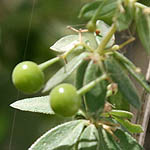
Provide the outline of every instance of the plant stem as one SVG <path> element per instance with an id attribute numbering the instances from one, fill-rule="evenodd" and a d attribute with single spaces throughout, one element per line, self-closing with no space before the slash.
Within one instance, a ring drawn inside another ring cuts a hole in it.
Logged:
<path id="1" fill-rule="evenodd" d="M 72 49 L 71 49 L 67 51 L 62 55 L 61 54 L 61 58 L 66 59 L 66 58 L 76 47 L 81 46 L 83 46 L 79 43 L 77 44 L 75 44 Z"/>
<path id="2" fill-rule="evenodd" d="M 133 37 L 131 38 L 120 45 L 119 44 L 119 49 L 120 49 L 127 45 L 135 40 L 135 37 Z"/>
<path id="3" fill-rule="evenodd" d="M 114 52 L 122 48 L 135 40 L 135 38 L 133 37 L 131 38 L 120 45 L 115 45 L 110 48 L 102 50 L 101 53 L 101 54 L 110 53 L 108 52 L 112 52 L 116 53 Z"/>
<path id="4" fill-rule="evenodd" d="M 100 13 L 106 1 L 107 0 L 104 0 L 102 4 L 100 5 L 91 19 L 92 22 L 95 23 L 96 23 L 97 17 L 97 15 L 98 17 Z"/>
<path id="5" fill-rule="evenodd" d="M 116 31 L 116 25 L 114 24 L 113 23 L 108 33 L 107 34 L 102 40 L 98 48 L 97 47 L 97 51 L 101 54 L 101 50 L 102 52 L 103 50 L 104 49 L 111 38 Z"/>
<path id="6" fill-rule="evenodd" d="M 96 86 L 96 84 L 103 80 L 107 79 L 107 75 L 105 74 L 103 74 L 103 75 L 97 78 L 97 79 L 92 81 L 77 91 L 77 92 L 79 95 L 83 95 L 89 91 L 95 86 Z"/>
<path id="7" fill-rule="evenodd" d="M 116 51 L 112 54 L 116 57 L 116 58 L 125 63 L 129 65 L 132 69 L 136 71 L 137 67 L 128 59 L 123 55 Z"/>
<path id="8" fill-rule="evenodd" d="M 61 57 L 56 57 L 54 58 L 49 60 L 39 65 L 39 66 L 42 71 L 46 69 L 48 67 L 60 60 Z"/>
<path id="9" fill-rule="evenodd" d="M 61 59 L 66 59 L 67 56 L 78 46 L 86 46 L 82 44 L 83 43 L 79 44 L 81 43 L 75 45 L 74 46 L 74 47 L 60 56 L 58 56 L 43 63 L 39 65 L 39 66 L 42 71 L 46 69 L 47 68 Z"/>
<path id="10" fill-rule="evenodd" d="M 138 2 L 135 2 L 135 5 L 136 7 L 144 9 L 145 8 L 149 8 L 149 7 Z"/>
<path id="11" fill-rule="evenodd" d="M 80 45 L 87 49 L 89 52 L 94 52 L 94 50 L 86 44 L 84 43 L 80 43 Z"/>
<path id="12" fill-rule="evenodd" d="M 150 118 L 150 94 L 148 93 L 144 90 L 143 92 L 142 99 L 142 104 L 143 102 L 141 110 L 138 112 L 136 123 L 140 124 L 143 128 L 144 130 L 144 132 L 139 134 L 138 140 L 139 144 L 143 146 L 144 144 L 147 131 L 148 127 L 148 123 Z M 150 78 L 150 62 L 149 60 L 149 64 L 146 75 L 146 78 L 149 82 Z"/>

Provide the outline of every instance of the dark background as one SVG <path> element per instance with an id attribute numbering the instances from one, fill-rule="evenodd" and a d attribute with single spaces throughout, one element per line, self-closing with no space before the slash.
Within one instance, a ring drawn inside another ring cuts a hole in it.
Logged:
<path id="1" fill-rule="evenodd" d="M 77 17 L 80 9 L 84 2 L 83 0 L 29 0 L 0 0 L 0 150 L 26 150 L 35 140 L 49 129 L 57 124 L 61 123 L 63 121 L 62 118 L 54 118 L 54 116 L 50 116 L 26 112 L 22 112 L 14 109 L 9 106 L 12 102 L 22 98 L 36 96 L 34 95 L 23 95 L 17 91 L 13 85 L 12 86 L 11 75 L 12 71 L 16 64 L 24 60 L 29 60 L 34 61 L 39 64 L 55 56 L 57 53 L 52 52 L 49 48 L 53 43 L 61 37 L 65 35 L 69 32 L 66 28 L 67 24 L 68 25 L 80 24 L 81 22 Z M 57 63 L 54 67 L 50 67 L 48 71 L 53 72 L 62 64 Z M 32 9 L 35 2 L 33 14 L 32 13 Z M 29 27 L 30 29 L 29 37 L 28 35 Z M 32 20 L 30 19 L 32 14 Z"/>

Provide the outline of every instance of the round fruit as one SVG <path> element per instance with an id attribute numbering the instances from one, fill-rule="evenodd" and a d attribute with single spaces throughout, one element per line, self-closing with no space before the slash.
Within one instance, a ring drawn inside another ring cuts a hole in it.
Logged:
<path id="1" fill-rule="evenodd" d="M 12 75 L 12 79 L 13 83 L 16 87 L 16 88 L 25 93 L 29 94 L 34 93 L 40 90 L 44 83 L 44 74 L 40 69 L 36 63 L 29 61 L 24 61 L 26 62 L 22 62 L 17 65 L 14 69 Z"/>
<path id="2" fill-rule="evenodd" d="M 95 32 L 96 30 L 96 24 L 91 21 L 90 20 L 86 26 L 89 32 Z"/>
<path id="3" fill-rule="evenodd" d="M 69 84 L 64 84 L 66 83 L 62 84 L 61 84 L 57 86 L 51 91 L 50 96 L 50 103 L 52 108 L 55 113 L 65 117 L 67 117 L 75 115 L 79 109 L 81 104 L 81 98 L 77 93 L 76 89 L 73 85 Z"/>

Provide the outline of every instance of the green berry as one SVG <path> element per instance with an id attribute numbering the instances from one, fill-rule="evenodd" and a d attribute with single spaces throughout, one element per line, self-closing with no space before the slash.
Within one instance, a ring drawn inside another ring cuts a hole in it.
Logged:
<path id="1" fill-rule="evenodd" d="M 69 117 L 75 115 L 78 111 L 80 107 L 81 103 L 81 98 L 77 93 L 76 89 L 73 85 L 69 84 L 64 84 L 66 83 L 62 84 L 61 84 L 57 86 L 51 91 L 50 96 L 50 104 L 54 112 L 59 115 L 66 117 Z"/>
<path id="2" fill-rule="evenodd" d="M 89 32 L 95 32 L 96 30 L 96 23 L 94 23 L 91 21 L 90 20 L 86 26 Z"/>
<path id="3" fill-rule="evenodd" d="M 44 83 L 44 74 L 40 69 L 36 63 L 29 61 L 24 61 L 26 62 L 22 62 L 17 65 L 14 69 L 12 74 L 12 78 L 13 84 L 14 84 L 16 88 L 25 93 L 30 94 L 37 92 L 41 89 Z"/>

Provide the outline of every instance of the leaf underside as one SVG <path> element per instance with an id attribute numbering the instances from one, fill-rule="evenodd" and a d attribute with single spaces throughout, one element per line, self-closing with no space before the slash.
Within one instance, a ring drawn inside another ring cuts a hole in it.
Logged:
<path id="1" fill-rule="evenodd" d="M 79 36 L 80 35 L 68 35 L 64 37 L 63 37 L 56 42 L 55 44 L 50 47 L 53 50 L 59 52 L 65 52 L 70 50 L 76 47 L 74 46 L 77 45 L 80 43 Z M 97 44 L 95 37 L 93 33 L 82 33 L 82 42 L 86 43 L 90 48 L 95 49 L 96 49 L 98 45 Z"/>
<path id="2" fill-rule="evenodd" d="M 36 112 L 38 113 L 51 114 L 53 115 L 54 113 L 51 107 L 50 108 L 49 100 L 50 102 L 49 97 L 50 96 L 42 96 L 40 97 L 28 98 L 21 100 L 19 100 L 15 102 L 10 105 L 11 107 L 24 111 Z"/>
<path id="3" fill-rule="evenodd" d="M 87 127 L 86 127 L 80 137 L 79 141 L 78 150 L 95 150 L 97 149 L 98 141 L 97 136 L 98 138 L 98 132 L 96 128 L 93 124 L 91 124 Z"/>
<path id="4" fill-rule="evenodd" d="M 89 54 L 90 53 L 86 53 L 87 52 L 80 54 L 81 55 L 75 57 L 63 67 L 54 74 L 48 81 L 45 86 L 43 90 L 43 92 L 47 92 L 48 91 L 55 86 L 60 83 L 64 80 L 69 76 L 71 75 L 71 74 L 82 62 Z"/>
<path id="5" fill-rule="evenodd" d="M 29 149 L 30 150 L 70 150 L 73 145 L 76 144 L 77 141 L 84 127 L 87 123 L 87 121 L 83 120 L 74 120 L 76 121 L 71 121 L 55 127 L 47 132 L 36 141 Z"/>

